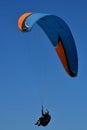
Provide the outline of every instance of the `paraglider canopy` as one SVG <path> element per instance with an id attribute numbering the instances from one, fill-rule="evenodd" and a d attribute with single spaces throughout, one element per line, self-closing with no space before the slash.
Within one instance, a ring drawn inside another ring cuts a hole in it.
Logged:
<path id="1" fill-rule="evenodd" d="M 30 31 L 33 27 L 36 22 L 44 31 L 50 40 L 55 49 L 55 50 L 57 53 L 66 71 L 71 77 L 75 77 L 77 75 L 78 71 L 78 59 L 76 45 L 69 27 L 68 26 L 60 17 L 53 15 L 49 14 L 37 13 L 28 12 L 30 13 L 26 13 L 21 16 L 18 21 L 18 26 L 21 31 L 26 32 Z"/>

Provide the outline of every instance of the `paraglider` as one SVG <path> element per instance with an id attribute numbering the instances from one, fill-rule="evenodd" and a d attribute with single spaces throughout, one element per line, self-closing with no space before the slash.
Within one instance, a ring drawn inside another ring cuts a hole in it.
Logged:
<path id="1" fill-rule="evenodd" d="M 20 17 L 18 21 L 18 25 L 19 29 L 23 32 L 27 32 L 31 30 L 36 22 L 44 31 L 50 40 L 55 49 L 55 50 L 57 53 L 62 63 L 64 68 L 68 74 L 72 77 L 73 77 L 77 76 L 78 70 L 78 60 L 77 51 L 74 39 L 73 38 L 72 34 L 68 26 L 60 17 L 53 15 L 49 14 L 37 13 L 28 12 L 30 13 L 26 13 L 21 16 Z"/>
<path id="2" fill-rule="evenodd" d="M 51 119 L 51 115 L 50 117 L 49 112 L 47 109 L 45 113 L 43 111 L 43 105 L 42 107 L 42 112 L 41 110 L 42 114 L 42 115 L 35 124 L 35 125 L 42 126 L 47 126 Z"/>

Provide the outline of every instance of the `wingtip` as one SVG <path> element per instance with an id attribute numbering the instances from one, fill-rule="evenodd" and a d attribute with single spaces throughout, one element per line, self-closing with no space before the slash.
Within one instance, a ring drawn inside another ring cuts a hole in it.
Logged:
<path id="1" fill-rule="evenodd" d="M 63 45 L 61 39 L 58 43 L 57 47 L 55 49 L 64 67 L 67 73 L 72 77 L 76 77 L 77 75 L 77 71 L 75 71 L 71 70 L 70 66 L 69 66 L 67 57 L 65 51 L 63 47 Z"/>
<path id="2" fill-rule="evenodd" d="M 23 28 L 23 24 L 25 20 L 28 16 L 32 14 L 32 12 L 27 12 L 29 13 L 25 13 L 19 17 L 18 22 L 18 26 L 19 30 L 24 31 L 26 30 L 24 29 Z"/>

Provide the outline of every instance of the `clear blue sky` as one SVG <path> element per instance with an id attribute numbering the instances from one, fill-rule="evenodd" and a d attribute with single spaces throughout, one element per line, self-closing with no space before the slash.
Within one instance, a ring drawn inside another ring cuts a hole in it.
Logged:
<path id="1" fill-rule="evenodd" d="M 86 77 L 87 69 L 87 58 L 86 60 L 87 54 L 87 4 L 86 0 L 81 1 L 77 0 L 72 1 L 68 0 L 24 0 L 1 0 L 0 3 L 0 130 L 32 130 L 36 129 L 55 130 L 87 130 L 87 75 Z M 58 58 L 54 49 L 49 40 L 40 27 L 37 24 L 30 33 L 23 33 L 18 30 L 17 23 L 19 16 L 26 12 L 30 12 L 30 11 L 34 12 L 49 13 L 56 15 L 62 18 L 67 23 L 71 30 L 76 43 L 76 45 L 78 52 L 79 67 L 78 71 L 78 75 L 76 78 L 72 78 L 67 75 L 60 62 L 59 58 Z M 48 108 L 51 114 L 52 119 L 48 126 L 44 128 L 40 127 L 39 128 L 34 125 L 37 119 L 41 114 L 41 105 L 44 104 L 44 108 Z"/>

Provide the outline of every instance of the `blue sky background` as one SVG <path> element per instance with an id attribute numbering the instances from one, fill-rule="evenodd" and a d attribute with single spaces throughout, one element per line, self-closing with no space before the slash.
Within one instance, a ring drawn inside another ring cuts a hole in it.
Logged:
<path id="1" fill-rule="evenodd" d="M 86 0 L 79 1 L 79 0 L 75 1 L 65 0 L 67 1 L 61 0 L 14 0 L 16 1 L 8 0 L 1 0 L 0 3 L 0 130 L 32 130 L 36 129 L 55 130 L 87 130 L 87 75 L 86 77 L 87 69 L 87 58 L 86 60 L 87 54 L 87 4 Z M 57 55 L 54 49 L 46 35 L 37 24 L 30 33 L 23 33 L 18 30 L 17 22 L 20 15 L 26 12 L 30 12 L 30 11 L 34 12 L 49 13 L 56 15 L 62 18 L 67 23 L 71 30 L 76 43 L 76 48 L 77 46 L 79 64 L 78 75 L 76 78 L 69 77 L 63 68 Z M 44 104 L 44 108 L 48 108 L 51 113 L 52 119 L 48 126 L 44 128 L 35 126 L 34 124 L 39 116 L 41 115 L 41 105 Z"/>

